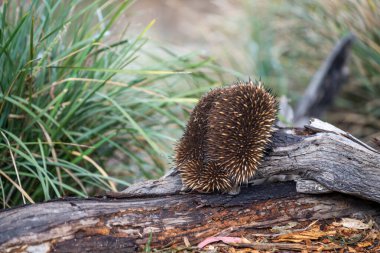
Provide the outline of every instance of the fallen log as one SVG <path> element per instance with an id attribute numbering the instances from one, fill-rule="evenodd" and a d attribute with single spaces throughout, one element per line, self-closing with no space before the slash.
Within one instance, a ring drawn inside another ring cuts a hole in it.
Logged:
<path id="1" fill-rule="evenodd" d="M 21 207 L 6 211 L 0 214 L 1 219 L 0 252 L 25 250 L 43 252 L 103 252 L 107 251 L 118 252 L 129 252 L 142 251 L 151 237 L 150 247 L 157 249 L 165 247 L 183 245 L 185 236 L 193 246 L 209 236 L 222 235 L 233 235 L 240 236 L 248 230 L 260 228 L 270 228 L 277 225 L 285 224 L 291 221 L 316 220 L 322 220 L 350 216 L 354 214 L 360 218 L 368 216 L 380 218 L 380 207 L 375 203 L 339 194 L 331 194 L 319 196 L 306 196 L 295 192 L 295 184 L 290 182 L 283 182 L 269 185 L 262 185 L 244 188 L 238 196 L 194 194 L 174 195 L 147 198 L 109 199 L 68 199 Z"/>
<path id="2" fill-rule="evenodd" d="M 137 184 L 119 193 L 96 198 L 82 199 L 73 198 L 63 199 L 32 205 L 28 205 L 6 210 L 0 212 L 0 252 L 130 252 L 141 251 L 148 245 L 152 248 L 162 248 L 184 245 L 185 237 L 192 246 L 210 236 L 230 235 L 241 236 L 256 229 L 269 228 L 294 221 L 326 220 L 349 216 L 362 217 L 372 217 L 377 223 L 380 219 L 380 153 L 334 126 L 314 119 L 305 129 L 278 129 L 273 136 L 273 143 L 251 185 L 243 186 L 240 195 L 181 193 L 181 180 L 174 169 L 164 178 Z M 296 181 L 269 183 L 264 183 L 274 177 L 278 179 L 295 179 Z M 309 195 L 301 192 L 324 194 Z"/>
<path id="3" fill-rule="evenodd" d="M 252 184 L 262 183 L 266 181 L 289 179 L 296 179 L 298 192 L 307 193 L 325 193 L 333 191 L 349 194 L 372 200 L 380 203 L 380 152 L 367 145 L 349 134 L 332 125 L 316 119 L 312 119 L 309 125 L 305 126 L 305 129 L 292 129 L 282 128 L 274 133 L 271 148 L 258 170 Z M 181 181 L 175 168 L 161 179 L 136 184 L 119 193 L 108 193 L 112 197 L 138 197 L 179 193 L 182 187 Z"/>

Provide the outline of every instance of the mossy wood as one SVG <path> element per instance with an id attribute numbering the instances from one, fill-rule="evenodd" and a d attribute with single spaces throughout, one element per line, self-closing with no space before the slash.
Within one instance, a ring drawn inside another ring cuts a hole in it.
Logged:
<path id="1" fill-rule="evenodd" d="M 222 235 L 242 236 L 246 233 L 287 223 L 291 221 L 305 221 L 324 220 L 348 216 L 363 217 L 373 217 L 376 221 L 380 221 L 380 153 L 334 126 L 314 119 L 311 124 L 303 129 L 278 129 L 274 135 L 272 148 L 266 156 L 253 182 L 263 184 L 245 186 L 239 195 L 180 193 L 181 181 L 175 170 L 162 179 L 137 184 L 120 193 L 111 193 L 106 197 L 83 199 L 64 199 L 0 211 L 0 252 L 18 252 L 22 251 L 41 252 L 132 252 L 143 249 L 148 243 L 151 248 L 162 248 L 184 245 L 185 236 L 193 246 L 209 236 Z M 290 178 L 296 178 L 296 181 L 267 183 L 262 178 L 273 178 L 285 174 Z M 298 192 L 321 193 L 316 195 Z"/>

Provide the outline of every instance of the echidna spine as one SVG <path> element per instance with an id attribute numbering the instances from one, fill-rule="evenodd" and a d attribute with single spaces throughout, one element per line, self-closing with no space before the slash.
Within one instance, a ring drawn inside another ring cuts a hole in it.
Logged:
<path id="1" fill-rule="evenodd" d="M 215 101 L 209 113 L 208 120 L 207 143 L 206 147 L 208 159 L 213 161 L 219 166 L 228 170 L 231 179 L 236 184 L 246 183 L 254 174 L 263 156 L 265 147 L 269 143 L 272 132 L 272 127 L 276 117 L 277 107 L 277 103 L 274 97 L 260 85 L 256 85 L 251 81 L 245 84 L 240 82 L 223 90 Z"/>
<path id="2" fill-rule="evenodd" d="M 272 126 L 275 120 L 277 108 L 277 103 L 274 97 L 260 85 L 256 85 L 251 81 L 247 83 L 240 82 L 229 87 L 214 90 L 203 96 L 192 112 L 184 134 L 176 148 L 175 163 L 180 173 L 183 184 L 189 189 L 201 192 L 226 192 L 247 181 L 253 176 L 262 159 L 265 147 L 269 143 L 272 132 Z"/>

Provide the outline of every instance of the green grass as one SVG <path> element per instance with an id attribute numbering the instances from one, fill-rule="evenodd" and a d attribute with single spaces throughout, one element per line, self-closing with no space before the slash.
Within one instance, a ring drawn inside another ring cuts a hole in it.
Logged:
<path id="1" fill-rule="evenodd" d="M 184 121 L 198 96 L 212 86 L 219 85 L 221 80 L 213 78 L 215 71 L 210 59 L 202 59 L 194 55 L 178 55 L 166 49 L 156 53 L 150 52 L 145 35 L 154 23 L 153 20 L 137 37 L 126 34 L 113 34 L 111 29 L 118 19 L 132 3 L 128 1 L 47 1 L 3 1 L 0 16 L 0 62 L 2 67 L 0 71 L 0 203 L 3 208 L 70 195 L 83 197 L 107 190 L 119 190 L 139 178 L 154 178 L 162 175 L 169 165 L 172 145 L 184 126 Z"/>
<path id="2" fill-rule="evenodd" d="M 250 75 L 254 78 L 261 78 L 268 87 L 272 88 L 277 96 L 286 95 L 290 100 L 291 106 L 296 106 L 311 79 L 339 40 L 350 32 L 355 34 L 356 38 L 349 61 L 350 72 L 348 81 L 323 119 L 367 141 L 380 135 L 380 105 L 379 101 L 380 93 L 380 17 L 379 12 L 380 2 L 371 0 L 357 1 L 315 1 L 311 0 L 297 1 L 292 0 L 262 1 L 239 1 L 232 3 L 228 1 L 219 4 L 223 8 L 216 9 L 211 21 L 212 29 L 204 29 L 212 49 L 217 53 L 215 57 L 235 71 L 231 76 L 237 76 L 243 79 Z M 242 71 L 244 75 L 235 74 Z"/>
<path id="3" fill-rule="evenodd" d="M 179 55 L 166 47 L 158 46 L 147 39 L 148 29 L 154 29 L 154 20 L 146 25 L 139 35 L 131 35 L 128 31 L 129 24 L 118 23 L 133 1 L 95 1 L 13 0 L 4 2 L 0 7 L 0 140 L 0 206 L 4 208 L 66 196 L 88 196 L 108 190 L 118 190 L 138 180 L 160 177 L 170 166 L 173 145 L 182 132 L 192 107 L 201 94 L 234 78 L 260 78 L 279 95 L 285 94 L 296 103 L 312 76 L 329 53 L 336 41 L 351 30 L 358 38 L 353 48 L 350 79 L 326 119 L 357 136 L 372 136 L 380 133 L 379 117 L 380 75 L 380 17 L 377 11 L 380 7 L 378 1 L 303 1 L 297 4 L 293 1 L 250 2 L 242 1 L 233 38 L 229 41 L 225 38 L 220 46 L 221 55 L 214 55 L 214 59 L 221 59 L 225 66 L 220 66 L 209 57 L 200 57 L 195 53 Z M 229 30 L 224 16 L 220 15 L 219 36 L 228 36 Z"/>
<path id="4" fill-rule="evenodd" d="M 327 55 L 335 43 L 342 37 L 348 33 L 353 33 L 357 38 L 353 46 L 350 64 L 350 78 L 348 83 L 343 89 L 341 95 L 336 102 L 335 106 L 328 115 L 328 120 L 340 125 L 357 136 L 370 137 L 380 134 L 380 106 L 379 102 L 380 92 L 380 17 L 379 13 L 380 2 L 371 0 L 365 1 L 312 1 L 306 0 L 294 6 L 294 1 L 286 1 L 285 7 L 282 11 L 282 20 L 289 22 L 287 31 L 292 35 L 292 41 L 288 40 L 286 44 L 291 47 L 298 59 L 307 67 L 307 63 L 315 65 Z"/>
<path id="5" fill-rule="evenodd" d="M 379 10 L 380 2 L 371 0 L 365 1 L 320 1 L 306 0 L 302 1 L 286 0 L 279 1 L 240 1 L 242 11 L 237 21 L 244 30 L 237 29 L 238 33 L 233 39 L 238 35 L 240 44 L 239 51 L 245 52 L 243 57 L 237 58 L 242 54 L 235 53 L 234 49 L 229 49 L 232 68 L 239 71 L 246 71 L 250 69 L 251 73 L 259 77 L 279 95 L 286 95 L 291 101 L 292 105 L 296 105 L 310 81 L 312 77 L 329 54 L 338 40 L 349 33 L 353 33 L 357 38 L 353 46 L 350 61 L 350 73 L 348 82 L 343 88 L 325 119 L 359 137 L 364 137 L 369 141 L 372 137 L 380 135 L 380 105 L 379 101 L 380 93 L 380 20 Z M 225 18 L 221 16 L 221 21 Z"/>

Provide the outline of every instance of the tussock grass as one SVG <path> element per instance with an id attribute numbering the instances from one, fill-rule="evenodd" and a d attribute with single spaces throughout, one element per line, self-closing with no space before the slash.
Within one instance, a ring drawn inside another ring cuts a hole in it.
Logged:
<path id="1" fill-rule="evenodd" d="M 243 29 L 236 29 L 240 48 L 240 54 L 230 54 L 233 61 L 238 63 L 231 66 L 238 71 L 248 66 L 255 75 L 260 77 L 280 95 L 285 94 L 291 99 L 292 104 L 296 104 L 314 74 L 329 54 L 337 41 L 349 33 L 353 33 L 357 38 L 353 46 L 350 62 L 350 74 L 349 79 L 327 116 L 327 120 L 360 137 L 366 137 L 368 141 L 372 137 L 380 135 L 380 106 L 379 102 L 380 92 L 380 16 L 379 12 L 380 2 L 371 0 L 357 1 L 352 0 L 344 1 L 318 1 L 308 0 L 302 1 L 287 0 L 283 1 L 240 1 L 239 18 L 235 20 Z M 225 50 L 229 53 L 233 50 Z"/>
<path id="2" fill-rule="evenodd" d="M 193 55 L 177 55 L 167 50 L 161 50 L 160 54 L 151 53 L 145 48 L 148 41 L 144 35 L 153 26 L 154 20 L 136 37 L 126 33 L 112 36 L 110 30 L 120 16 L 130 5 L 132 1 L 47 1 L 3 1 L 0 16 L 0 84 L 0 203 L 3 208 L 70 195 L 85 197 L 100 191 L 109 190 L 115 191 L 126 186 L 137 178 L 151 178 L 161 176 L 167 167 L 173 142 L 184 123 L 190 108 L 197 100 L 197 96 L 214 85 L 218 85 L 219 81 L 207 75 L 203 71 L 214 72 L 209 59 L 201 59 Z M 140 55 L 145 57 L 144 64 L 138 62 Z M 113 40 L 114 36 L 122 39 Z"/>
<path id="3" fill-rule="evenodd" d="M 367 1 L 303 1 L 295 6 L 294 1 L 287 1 L 285 12 L 289 10 L 290 15 L 283 15 L 283 21 L 287 20 L 293 40 L 288 42 L 288 46 L 292 45 L 293 51 L 297 53 L 302 62 L 316 62 L 321 56 L 325 56 L 337 40 L 348 33 L 353 33 L 357 39 L 353 47 L 350 70 L 351 70 L 349 83 L 343 90 L 341 96 L 337 101 L 335 109 L 329 116 L 329 120 L 340 124 L 346 129 L 359 136 L 380 135 L 380 127 L 378 123 L 380 119 L 380 106 L 379 102 L 380 92 L 380 12 L 380 1 Z"/>

